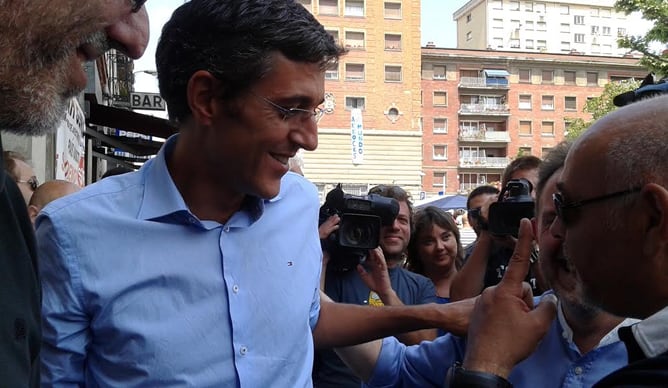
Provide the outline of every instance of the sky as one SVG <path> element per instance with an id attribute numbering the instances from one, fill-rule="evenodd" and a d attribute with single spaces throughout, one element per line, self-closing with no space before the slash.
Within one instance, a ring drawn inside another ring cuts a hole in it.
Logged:
<path id="1" fill-rule="evenodd" d="M 432 42 L 438 47 L 456 47 L 456 25 L 451 16 L 455 11 L 468 2 L 468 0 L 422 0 L 421 21 L 422 26 L 421 35 L 421 45 L 425 46 L 428 42 Z M 145 2 L 150 20 L 150 36 L 149 45 L 143 57 L 135 61 L 135 71 L 150 70 L 155 70 L 155 49 L 162 27 L 170 17 L 173 11 L 185 2 L 182 0 L 156 0 Z M 149 74 L 137 73 L 135 77 L 135 90 L 139 92 L 158 92 L 157 78 Z"/>

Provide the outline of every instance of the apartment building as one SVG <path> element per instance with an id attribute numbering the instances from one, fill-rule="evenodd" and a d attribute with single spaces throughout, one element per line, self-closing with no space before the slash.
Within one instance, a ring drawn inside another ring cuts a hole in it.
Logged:
<path id="1" fill-rule="evenodd" d="M 512 51 L 558 53 L 567 53 L 574 52 L 588 55 L 623 56 L 629 50 L 617 47 L 617 37 L 629 34 L 642 35 L 650 26 L 642 19 L 640 14 L 625 15 L 614 10 L 615 0 L 551 0 L 531 1 L 509 0 L 471 0 L 454 13 L 453 18 L 457 24 L 457 47 L 467 49 L 490 49 Z"/>
<path id="2" fill-rule="evenodd" d="M 587 99 L 600 95 L 606 83 L 619 81 L 631 78 L 642 79 L 647 72 L 638 66 L 638 58 L 626 58 L 561 54 L 523 53 L 505 51 L 450 49 L 426 47 L 422 51 L 423 139 L 423 190 L 428 198 L 440 194 L 466 193 L 478 185 L 500 182 L 504 167 L 516 156 L 528 153 L 540 157 L 564 138 L 570 121 L 576 118 L 591 119 L 582 110 Z"/>
<path id="3" fill-rule="evenodd" d="M 421 109 L 420 92 L 421 87 L 420 0 L 390 0 L 384 1 L 354 0 L 299 0 L 303 5 L 312 12 L 331 34 L 349 50 L 336 68 L 327 71 L 325 86 L 325 114 L 319 123 L 319 145 L 317 151 L 304 153 L 304 172 L 307 178 L 317 185 L 322 195 L 339 183 L 343 183 L 344 191 L 354 194 L 366 194 L 369 187 L 378 184 L 398 184 L 417 195 L 421 187 L 422 169 L 422 134 L 420 126 Z"/>

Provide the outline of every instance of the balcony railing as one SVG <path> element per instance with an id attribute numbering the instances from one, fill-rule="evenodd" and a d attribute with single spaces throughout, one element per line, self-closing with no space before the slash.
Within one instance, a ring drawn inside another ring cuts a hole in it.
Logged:
<path id="1" fill-rule="evenodd" d="M 508 80 L 504 78 L 495 78 L 473 77 L 460 77 L 459 87 L 484 88 L 508 88 L 509 86 Z"/>
<path id="2" fill-rule="evenodd" d="M 459 112 L 461 114 L 477 114 L 500 115 L 509 115 L 509 109 L 508 104 L 461 104 Z"/>
<path id="3" fill-rule="evenodd" d="M 459 135 L 459 141 L 470 141 L 493 142 L 503 142 L 505 143 L 510 142 L 510 137 L 508 132 L 504 131 L 499 131 L 487 130 L 481 126 L 480 129 L 460 128 Z"/>
<path id="4" fill-rule="evenodd" d="M 462 157 L 459 161 L 459 167 L 464 168 L 505 168 L 510 161 L 509 157 Z"/>

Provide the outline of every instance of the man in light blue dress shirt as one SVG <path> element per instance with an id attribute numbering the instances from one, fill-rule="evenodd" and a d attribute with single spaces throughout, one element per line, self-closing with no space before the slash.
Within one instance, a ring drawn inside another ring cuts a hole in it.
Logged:
<path id="1" fill-rule="evenodd" d="M 345 52 L 299 2 L 276 0 L 242 0 L 236 1 L 194 0 L 178 8 L 164 28 L 155 54 L 160 88 L 179 133 L 168 140 L 157 156 L 136 172 L 107 178 L 45 208 L 36 221 L 44 292 L 43 305 L 44 347 L 41 375 L 45 386 L 165 387 L 170 386 L 217 387 L 310 387 L 314 347 L 348 345 L 401 332 L 437 326 L 452 330 L 465 329 L 472 303 L 378 308 L 321 302 L 319 291 L 321 252 L 317 223 L 319 202 L 316 188 L 301 176 L 288 172 L 289 160 L 299 149 L 314 150 L 317 145 L 317 125 L 324 96 L 324 73 Z"/>
<path id="2" fill-rule="evenodd" d="M 540 264 L 546 277 L 560 300 L 557 316 L 553 321 L 546 335 L 533 353 L 513 369 L 508 378 L 515 387 L 588 387 L 611 372 L 625 365 L 628 361 L 625 347 L 617 334 L 617 328 L 631 325 L 638 320 L 618 318 L 584 302 L 579 274 L 565 261 L 562 241 L 550 234 L 549 228 L 555 216 L 555 208 L 551 196 L 556 190 L 556 185 L 570 144 L 562 142 L 545 159 L 540 168 L 540 177 L 537 187 L 536 217 L 533 221 L 534 229 L 539 244 Z M 462 362 L 467 344 L 464 339 L 448 334 L 430 342 L 424 342 L 417 346 L 407 347 L 392 338 L 337 350 L 352 365 L 357 365 L 357 373 L 365 379 L 367 387 L 443 387 L 448 369 L 456 362 Z"/>

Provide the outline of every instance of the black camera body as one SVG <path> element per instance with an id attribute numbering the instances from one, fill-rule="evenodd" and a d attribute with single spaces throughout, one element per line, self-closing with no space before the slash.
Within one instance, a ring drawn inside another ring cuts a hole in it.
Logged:
<path id="1" fill-rule="evenodd" d="M 531 182 L 523 178 L 510 180 L 500 193 L 498 201 L 490 205 L 488 229 L 493 235 L 511 235 L 517 237 L 519 228 L 521 218 L 532 218 L 534 215 L 534 202 L 531 196 L 532 186 Z"/>
<path id="2" fill-rule="evenodd" d="M 654 75 L 650 73 L 644 79 L 640 86 L 635 90 L 619 94 L 613 98 L 613 104 L 616 106 L 621 107 L 641 100 L 659 95 L 668 93 L 668 77 L 655 82 L 654 79 Z"/>
<path id="3" fill-rule="evenodd" d="M 357 264 L 363 262 L 369 249 L 376 248 L 379 244 L 381 227 L 392 224 L 399 213 L 399 205 L 396 200 L 375 194 L 359 196 L 344 193 L 340 184 L 327 194 L 325 203 L 320 207 L 319 226 L 335 213 L 340 216 L 339 229 L 329 235 L 326 239 L 322 241 L 323 249 L 329 253 L 330 259 L 329 267 L 341 270 L 347 270 L 355 268 Z"/>

